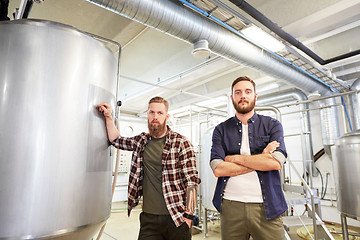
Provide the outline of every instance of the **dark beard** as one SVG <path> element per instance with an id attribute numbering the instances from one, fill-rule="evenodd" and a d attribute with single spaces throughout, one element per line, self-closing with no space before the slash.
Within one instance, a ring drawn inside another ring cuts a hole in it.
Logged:
<path id="1" fill-rule="evenodd" d="M 165 120 L 163 124 L 155 125 L 151 125 L 151 124 L 148 120 L 148 125 L 149 133 L 151 136 L 156 138 L 157 137 L 161 136 L 166 130 L 166 122 Z"/>
<path id="2" fill-rule="evenodd" d="M 251 102 L 248 103 L 250 104 L 246 107 L 241 107 L 236 103 L 235 103 L 233 99 L 232 101 L 233 105 L 237 113 L 244 114 L 246 114 L 253 110 L 255 106 L 255 100 Z"/>

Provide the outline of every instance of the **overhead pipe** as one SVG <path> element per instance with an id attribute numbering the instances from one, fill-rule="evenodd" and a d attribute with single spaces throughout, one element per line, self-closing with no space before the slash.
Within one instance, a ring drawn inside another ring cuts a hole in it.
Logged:
<path id="1" fill-rule="evenodd" d="M 360 54 L 360 49 L 338 56 L 325 60 L 323 59 L 291 35 L 285 31 L 248 3 L 243 0 L 228 0 L 232 3 L 247 13 L 280 37 L 306 54 L 317 62 L 322 65 L 326 65 L 326 64 L 344 59 Z"/>
<path id="2" fill-rule="evenodd" d="M 351 95 L 351 106 L 353 115 L 354 131 L 359 130 L 360 128 L 360 93 L 356 93 L 356 94 Z M 351 87 L 351 91 L 360 90 L 360 78 L 359 78 L 355 81 L 354 81 Z"/>
<path id="3" fill-rule="evenodd" d="M 281 122 L 281 114 L 280 110 L 276 107 L 272 106 L 268 106 L 264 105 L 265 106 L 255 106 L 255 111 L 271 111 L 277 116 L 274 118 Z"/>
<path id="4" fill-rule="evenodd" d="M 254 42 L 225 23 L 207 13 L 194 5 L 190 3 L 185 0 L 178 0 L 193 9 L 201 13 L 212 20 L 213 20 L 223 26 L 237 35 L 243 38 L 256 46 L 260 47 L 263 51 L 265 51 L 279 60 L 279 59 L 287 63 L 291 66 L 293 66 L 297 68 L 301 72 L 305 74 L 314 80 L 322 84 L 327 87 L 333 91 L 340 93 L 341 92 L 326 83 L 322 81 L 313 75 L 312 75 L 304 70 L 293 64 L 287 60 L 273 52 L 258 44 Z M 342 103 L 344 107 L 345 114 L 347 117 L 350 130 L 352 131 L 352 125 L 349 117 L 344 98 L 342 97 L 341 96 Z M 339 136 L 339 134 L 335 132 L 335 136 Z M 319 91 L 315 91 L 316 94 Z M 330 95 L 334 95 L 332 94 L 327 94 Z"/>
<path id="5" fill-rule="evenodd" d="M 244 38 L 213 22 L 176 2 L 164 0 L 86 0 L 95 4 L 128 18 L 164 32 L 175 37 L 183 40 L 192 44 L 200 40 L 205 39 L 208 41 L 211 51 L 223 57 L 257 70 L 289 83 L 307 92 L 312 92 L 316 90 L 323 95 L 332 94 L 329 86 L 315 80 L 287 62 L 277 58 L 272 54 Z"/>
<path id="6" fill-rule="evenodd" d="M 230 29 L 224 24 L 219 25 L 205 17 L 200 15 L 176 2 L 164 0 L 86 0 L 120 15 L 161 31 L 190 43 L 193 44 L 203 39 L 207 40 L 211 51 L 223 57 L 257 70 L 282 80 L 306 92 L 310 93 L 315 91 L 324 96 L 328 96 L 333 94 L 331 87 L 325 83 L 318 80 L 313 76 L 269 51 L 253 43 L 243 35 Z M 333 132 L 335 136 L 339 136 L 339 132 Z M 180 1 L 185 4 L 185 1 L 181 0 Z M 334 131 L 338 129 L 334 127 Z"/>
<path id="7" fill-rule="evenodd" d="M 331 156 L 331 149 L 330 147 L 334 145 L 337 138 L 340 137 L 340 132 L 338 122 L 338 117 L 336 105 L 336 99 L 334 98 L 330 98 L 325 100 L 319 101 L 319 103 L 322 108 L 320 110 L 320 116 L 322 123 L 321 122 L 322 135 L 323 145 L 326 153 L 330 156 Z M 332 107 L 327 107 L 329 106 L 334 106 Z"/>

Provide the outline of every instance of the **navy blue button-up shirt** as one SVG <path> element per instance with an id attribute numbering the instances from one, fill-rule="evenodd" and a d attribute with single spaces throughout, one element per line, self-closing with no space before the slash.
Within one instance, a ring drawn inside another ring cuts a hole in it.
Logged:
<path id="1" fill-rule="evenodd" d="M 248 130 L 250 150 L 252 155 L 261 154 L 265 148 L 270 142 L 275 141 L 279 142 L 280 146 L 275 150 L 281 152 L 286 158 L 287 156 L 284 141 L 282 124 L 275 119 L 267 116 L 260 115 L 255 112 L 253 116 L 248 121 Z M 214 130 L 212 139 L 211 160 L 218 159 L 224 160 L 227 155 L 241 154 L 240 153 L 242 138 L 242 123 L 235 116 L 217 125 Z M 281 186 L 280 175 L 278 170 L 274 170 L 270 171 L 257 171 L 261 187 L 265 211 L 267 219 L 274 219 L 283 213 L 287 210 L 287 206 Z M 216 209 L 220 212 L 221 210 L 221 204 L 225 187 L 229 177 L 219 177 L 217 183 L 213 199 L 213 203 Z"/>

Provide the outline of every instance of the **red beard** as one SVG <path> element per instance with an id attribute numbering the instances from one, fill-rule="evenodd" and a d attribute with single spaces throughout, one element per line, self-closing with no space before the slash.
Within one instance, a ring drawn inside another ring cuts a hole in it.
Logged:
<path id="1" fill-rule="evenodd" d="M 232 100 L 234 108 L 235 108 L 236 112 L 241 113 L 239 114 L 244 114 L 248 113 L 254 109 L 255 105 L 255 100 L 253 101 L 249 101 L 251 102 L 244 100 L 242 100 L 237 103 L 234 102 L 234 100 Z M 246 106 L 240 106 L 239 104 L 244 101 L 248 103 L 248 105 Z"/>
<path id="2" fill-rule="evenodd" d="M 160 122 L 153 120 L 151 124 L 148 120 L 148 126 L 149 132 L 152 137 L 158 137 L 162 135 L 166 130 L 166 124 L 165 120 L 162 124 Z M 153 123 L 159 123 L 154 125 Z"/>

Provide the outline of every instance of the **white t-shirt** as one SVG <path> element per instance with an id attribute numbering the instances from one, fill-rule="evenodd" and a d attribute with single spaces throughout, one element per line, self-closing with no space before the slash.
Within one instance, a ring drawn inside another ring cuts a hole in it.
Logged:
<path id="1" fill-rule="evenodd" d="M 258 176 L 255 170 L 251 172 L 241 175 L 230 177 L 225 188 L 224 193 L 224 198 L 230 200 L 238 201 L 243 202 L 252 202 L 259 203 L 263 202 L 262 193 L 260 184 Z M 248 125 L 242 124 L 242 141 L 240 151 L 240 155 L 251 155 L 249 142 L 248 131 Z"/>

